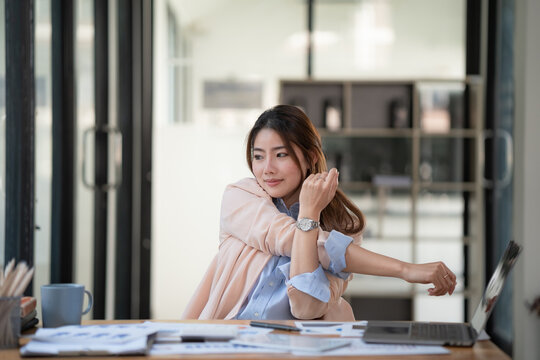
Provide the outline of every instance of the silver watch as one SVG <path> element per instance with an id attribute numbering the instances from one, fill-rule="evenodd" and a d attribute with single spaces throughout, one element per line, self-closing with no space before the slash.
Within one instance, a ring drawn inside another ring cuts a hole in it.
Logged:
<path id="1" fill-rule="evenodd" d="M 297 219 L 296 226 L 297 228 L 305 232 L 306 232 L 310 231 L 319 227 L 319 222 L 308 218 L 302 218 L 298 220 Z"/>

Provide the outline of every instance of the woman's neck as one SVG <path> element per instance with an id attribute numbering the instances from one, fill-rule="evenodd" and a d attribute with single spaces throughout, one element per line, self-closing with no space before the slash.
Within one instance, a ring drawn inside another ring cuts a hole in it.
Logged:
<path id="1" fill-rule="evenodd" d="M 295 191 L 294 192 L 283 197 L 282 198 L 283 201 L 287 208 L 290 208 L 291 206 L 299 201 L 300 188 Z"/>

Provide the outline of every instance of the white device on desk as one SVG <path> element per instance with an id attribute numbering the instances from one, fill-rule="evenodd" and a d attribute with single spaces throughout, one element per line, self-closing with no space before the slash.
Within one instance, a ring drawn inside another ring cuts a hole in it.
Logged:
<path id="1" fill-rule="evenodd" d="M 369 321 L 363 336 L 364 342 L 377 343 L 390 343 L 436 345 L 470 346 L 474 344 L 485 325 L 502 290 L 508 274 L 517 260 L 521 247 L 514 242 L 510 241 L 494 272 L 470 323 L 446 323 L 403 321 Z"/>

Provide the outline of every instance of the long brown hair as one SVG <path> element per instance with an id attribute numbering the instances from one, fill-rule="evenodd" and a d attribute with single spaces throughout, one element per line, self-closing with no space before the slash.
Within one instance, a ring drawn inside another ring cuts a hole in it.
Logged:
<path id="1" fill-rule="evenodd" d="M 301 164 L 292 147 L 293 143 L 298 147 L 306 159 L 312 159 L 317 161 L 309 161 L 310 167 L 299 185 L 301 187 L 304 179 L 312 173 L 319 173 L 327 170 L 326 160 L 322 148 L 322 144 L 320 136 L 307 115 L 297 107 L 289 105 L 278 105 L 263 112 L 259 117 L 247 137 L 246 158 L 249 168 L 253 172 L 252 162 L 254 141 L 260 130 L 269 129 L 276 131 L 283 141 L 289 153 L 301 170 Z M 363 231 L 365 224 L 364 215 L 356 205 L 346 197 L 342 190 L 338 188 L 335 197 L 321 213 L 320 220 L 322 229 L 327 231 L 336 230 L 348 235 L 353 235 Z"/>

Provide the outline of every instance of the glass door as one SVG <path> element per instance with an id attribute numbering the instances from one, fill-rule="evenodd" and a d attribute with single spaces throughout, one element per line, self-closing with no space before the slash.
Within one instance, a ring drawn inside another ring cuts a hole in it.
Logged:
<path id="1" fill-rule="evenodd" d="M 151 60 L 151 43 L 147 32 L 151 25 L 151 1 L 114 2 L 99 0 L 77 0 L 75 21 L 76 37 L 75 45 L 76 61 L 76 133 L 75 191 L 76 213 L 74 236 L 75 240 L 75 280 L 92 290 L 94 297 L 93 317 L 110 319 L 149 318 L 149 267 L 150 239 L 149 230 L 151 197 L 148 191 L 151 178 L 151 147 L 147 144 L 152 135 L 152 129 L 148 126 L 151 115 L 151 69 L 147 68 Z"/>
<path id="2" fill-rule="evenodd" d="M 74 244 L 75 252 L 74 281 L 84 285 L 93 292 L 94 242 L 94 208 L 93 191 L 84 185 L 83 174 L 83 162 L 93 163 L 93 152 L 89 149 L 85 149 L 83 140 L 85 131 L 92 128 L 95 124 L 94 79 L 94 0 L 77 0 L 75 6 L 75 48 L 76 108 L 75 141 L 76 147 L 74 188 L 76 203 L 74 226 Z M 93 177 L 93 169 L 89 166 L 85 168 L 87 178 Z M 92 312 L 85 316 L 91 318 Z"/>
<path id="3" fill-rule="evenodd" d="M 35 270 L 33 284 L 33 295 L 40 299 L 40 286 L 50 283 L 51 267 L 51 224 L 52 180 L 52 40 L 51 0 L 35 0 L 34 5 L 35 16 L 34 25 L 34 60 L 35 84 L 35 207 L 34 214 L 35 218 L 34 241 L 34 262 Z"/>
<path id="4" fill-rule="evenodd" d="M 76 38 L 75 43 L 76 83 L 76 115 L 75 134 L 76 138 L 75 189 L 76 208 L 75 231 L 75 281 L 84 284 L 94 295 L 93 317 L 98 319 L 114 317 L 115 263 L 116 191 L 121 182 L 122 138 L 116 124 L 114 109 L 116 96 L 114 77 L 114 51 L 110 51 L 109 47 L 114 37 L 115 6 L 106 1 L 78 0 L 75 5 L 76 12 L 75 19 Z"/>
<path id="5" fill-rule="evenodd" d="M 6 132 L 6 62 L 5 52 L 6 48 L 5 37 L 5 0 L 0 0 L 0 264 L 4 265 L 5 251 L 5 215 L 6 201 L 5 190 L 6 168 L 6 161 L 5 152 L 6 142 L 5 140 Z"/>

